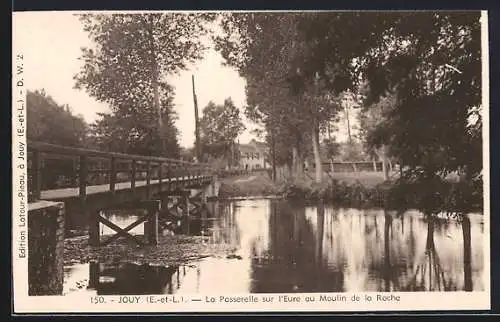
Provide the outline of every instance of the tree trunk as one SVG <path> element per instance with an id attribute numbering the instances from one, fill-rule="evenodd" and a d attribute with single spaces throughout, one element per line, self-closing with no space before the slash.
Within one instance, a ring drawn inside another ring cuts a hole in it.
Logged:
<path id="1" fill-rule="evenodd" d="M 152 76 L 153 100 L 154 107 L 157 112 L 158 122 L 158 133 L 161 143 L 162 155 L 165 151 L 165 139 L 163 133 L 163 120 L 160 101 L 159 86 L 159 70 L 158 63 L 156 59 L 156 53 L 155 42 L 153 32 L 153 22 L 149 20 L 149 34 L 151 50 L 152 74 Z"/>
<path id="2" fill-rule="evenodd" d="M 315 164 L 315 181 L 319 184 L 322 180 L 322 176 L 323 174 L 321 160 L 319 149 L 319 139 L 317 121 L 316 119 L 313 120 L 312 137 L 313 149 Z"/>
<path id="3" fill-rule="evenodd" d="M 292 159 L 293 177 L 302 177 L 304 172 L 303 169 L 303 160 L 302 156 L 300 152 L 300 134 L 296 134 L 296 142 L 294 146 L 292 148 Z"/>
<path id="4" fill-rule="evenodd" d="M 276 163 L 275 152 L 276 154 L 275 147 L 275 140 L 274 131 L 271 131 L 271 137 L 272 143 L 271 143 L 272 165 L 272 179 L 275 183 L 276 179 Z"/>
<path id="5" fill-rule="evenodd" d="M 292 165 L 289 161 L 286 166 L 287 166 L 287 169 L 285 169 L 289 172 L 286 173 L 287 177 L 293 177 L 293 163 Z M 284 167 L 283 170 L 285 170 Z"/>
<path id="6" fill-rule="evenodd" d="M 383 160 L 382 158 L 382 168 L 384 179 L 384 181 L 387 181 L 388 179 L 388 172 L 387 165 L 384 158 Z"/>
<path id="7" fill-rule="evenodd" d="M 298 150 L 296 146 L 292 146 L 292 169 L 291 167 L 293 177 L 297 176 L 298 172 L 298 164 L 299 160 L 298 155 Z"/>
<path id="8" fill-rule="evenodd" d="M 379 151 L 380 151 L 380 155 L 382 160 L 382 167 L 384 179 L 386 182 L 389 178 L 387 160 L 386 146 L 382 146 Z"/>
<path id="9" fill-rule="evenodd" d="M 304 161 L 303 156 L 301 152 L 301 147 L 302 135 L 301 130 L 299 124 L 294 122 L 294 129 L 293 134 L 295 139 L 294 146 L 292 148 L 294 177 L 304 177 Z M 298 114 L 297 107 L 303 104 L 303 97 L 300 95 L 298 95 L 295 104 L 292 104 L 292 115 L 296 118 Z"/>

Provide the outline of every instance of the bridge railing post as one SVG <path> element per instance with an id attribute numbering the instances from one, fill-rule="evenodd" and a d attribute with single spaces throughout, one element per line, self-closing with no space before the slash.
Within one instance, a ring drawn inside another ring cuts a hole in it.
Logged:
<path id="1" fill-rule="evenodd" d="M 148 160 L 146 163 L 146 194 L 148 198 L 149 199 L 151 195 L 151 184 L 150 186 L 151 180 L 151 172 L 152 170 L 151 165 L 151 161 Z"/>
<path id="2" fill-rule="evenodd" d="M 111 157 L 110 166 L 110 175 L 109 173 L 110 178 L 109 182 L 110 186 L 110 190 L 113 195 L 115 193 L 115 189 L 117 177 L 117 162 L 116 157 Z"/>
<path id="3" fill-rule="evenodd" d="M 79 168 L 79 195 L 81 200 L 84 201 L 86 200 L 86 191 L 88 172 L 88 157 L 84 155 L 80 155 Z"/>
<path id="4" fill-rule="evenodd" d="M 168 187 L 170 191 L 172 184 L 172 167 L 171 163 L 167 163 L 167 170 L 166 177 L 168 180 Z"/>
<path id="5" fill-rule="evenodd" d="M 91 211 L 85 210 L 88 214 L 89 218 L 89 245 L 92 246 L 99 246 L 100 242 L 100 232 L 99 230 L 100 226 L 99 215 L 100 217 L 100 212 L 99 210 L 95 210 Z"/>
<path id="6" fill-rule="evenodd" d="M 163 169 L 162 170 L 163 166 L 163 163 L 161 162 L 159 162 L 158 169 L 158 182 L 161 190 L 162 179 Z"/>
<path id="7" fill-rule="evenodd" d="M 135 195 L 136 177 L 137 168 L 137 164 L 136 160 L 132 160 L 131 165 L 131 189 L 134 193 Z"/>
<path id="8" fill-rule="evenodd" d="M 159 233 L 158 228 L 158 222 L 159 212 L 161 208 L 161 201 L 159 200 L 153 200 L 155 201 L 151 201 L 150 208 L 149 206 L 147 210 L 149 214 L 148 221 L 144 223 L 148 226 L 147 232 L 147 236 L 144 236 L 148 239 L 147 240 L 150 245 L 157 245 L 158 243 L 158 237 Z"/>

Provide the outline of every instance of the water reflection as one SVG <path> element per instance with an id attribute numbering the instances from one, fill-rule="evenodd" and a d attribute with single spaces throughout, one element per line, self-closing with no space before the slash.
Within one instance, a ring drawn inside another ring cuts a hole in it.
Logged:
<path id="1" fill-rule="evenodd" d="M 252 200 L 212 205 L 212 211 L 217 214 L 216 218 L 205 218 L 201 231 L 210 236 L 210 242 L 229 244 L 237 250 L 237 258 L 209 258 L 185 267 L 157 267 L 148 265 L 122 264 L 88 266 L 88 289 L 101 294 L 201 293 L 230 293 L 379 291 L 462 291 L 483 290 L 483 247 L 482 214 L 470 214 L 461 222 L 453 220 L 426 220 L 421 213 L 410 211 L 400 214 L 390 211 L 379 210 L 341 209 L 321 204 L 315 207 L 301 207 L 282 201 Z"/>
<path id="2" fill-rule="evenodd" d="M 181 280 L 181 276 L 186 274 L 186 267 L 171 266 L 167 267 L 145 264 L 121 263 L 113 265 L 107 264 L 89 263 L 89 281 L 88 288 L 96 290 L 98 294 L 105 295 L 130 295 L 135 294 L 139 295 L 150 294 L 172 294 L 173 290 L 179 288 Z"/>

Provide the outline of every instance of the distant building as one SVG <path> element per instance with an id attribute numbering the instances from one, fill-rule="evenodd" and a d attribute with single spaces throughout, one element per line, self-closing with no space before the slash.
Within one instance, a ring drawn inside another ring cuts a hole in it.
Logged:
<path id="1" fill-rule="evenodd" d="M 238 166 L 242 169 L 252 170 L 254 169 L 269 168 L 268 152 L 268 148 L 266 144 L 262 142 L 258 142 L 253 139 L 247 144 L 238 144 L 237 147 L 239 155 L 238 158 Z"/>

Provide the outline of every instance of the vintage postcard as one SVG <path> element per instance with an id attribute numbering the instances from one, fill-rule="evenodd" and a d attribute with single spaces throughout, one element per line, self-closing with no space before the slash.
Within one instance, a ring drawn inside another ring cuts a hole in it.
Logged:
<path id="1" fill-rule="evenodd" d="M 13 297 L 15 313 L 158 312 L 342 312 L 468 310 L 490 310 L 489 108 L 488 11 L 188 11 L 82 11 L 13 12 L 12 124 L 13 210 Z"/>

